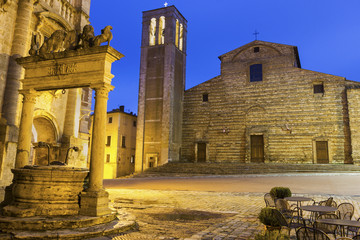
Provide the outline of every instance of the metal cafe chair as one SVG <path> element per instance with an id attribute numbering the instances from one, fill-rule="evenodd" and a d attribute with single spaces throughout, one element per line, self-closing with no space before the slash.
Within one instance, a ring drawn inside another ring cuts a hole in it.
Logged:
<path id="1" fill-rule="evenodd" d="M 338 208 L 337 212 L 336 212 L 340 219 L 346 219 L 351 220 L 352 217 L 354 213 L 354 206 L 350 203 L 342 203 L 340 204 L 339 204 L 337 208 Z"/>
<path id="2" fill-rule="evenodd" d="M 326 233 L 321 230 L 315 228 L 307 227 L 301 227 L 296 230 L 296 236 L 298 240 L 330 240 L 330 238 Z"/>
<path id="3" fill-rule="evenodd" d="M 264 200 L 267 208 L 268 207 L 275 207 L 275 202 L 271 195 L 269 194 L 271 193 L 267 193 L 264 195 Z"/>
<path id="4" fill-rule="evenodd" d="M 336 239 L 336 232 L 338 228 L 338 226 L 337 225 L 333 225 L 321 223 L 317 223 L 315 220 L 315 225 L 314 223 L 315 228 L 319 229 L 323 231 L 327 234 L 332 234 Z M 325 214 L 321 214 L 318 216 L 317 216 L 316 220 L 321 219 L 338 219 L 338 216 L 334 213 L 327 213 Z"/>
<path id="5" fill-rule="evenodd" d="M 294 217 L 288 218 L 287 218 L 277 209 L 273 209 L 273 213 L 274 215 L 281 227 L 285 227 L 288 231 L 288 236 L 290 236 L 290 233 L 291 229 L 296 229 L 302 226 L 303 226 L 303 224 L 295 221 Z"/>

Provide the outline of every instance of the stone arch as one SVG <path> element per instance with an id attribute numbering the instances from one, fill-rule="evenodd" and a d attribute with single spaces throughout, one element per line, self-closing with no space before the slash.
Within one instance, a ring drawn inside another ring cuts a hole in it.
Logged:
<path id="1" fill-rule="evenodd" d="M 281 52 L 277 49 L 274 47 L 268 45 L 262 44 L 255 44 L 257 45 L 252 45 L 248 47 L 242 49 L 237 53 L 234 56 L 231 61 L 233 61 L 232 62 L 240 59 L 242 54 L 250 49 L 252 49 L 256 46 L 257 47 L 262 47 L 270 49 L 273 53 L 275 55 L 281 56 Z M 243 56 L 243 58 L 249 58 L 249 56 Z M 251 50 L 250 52 L 252 52 Z"/>
<path id="2" fill-rule="evenodd" d="M 37 146 L 37 142 L 44 142 L 50 145 L 50 156 L 47 148 L 41 148 L 35 147 L 32 156 L 32 162 L 36 165 L 48 165 L 48 154 L 50 161 L 58 160 L 58 149 L 57 144 L 59 136 L 58 130 L 56 125 L 52 119 L 45 115 L 39 115 L 34 117 L 33 122 L 33 131 L 32 129 L 33 134 L 32 139 L 34 145 Z"/>
<path id="3" fill-rule="evenodd" d="M 52 20 L 56 22 L 61 28 L 66 31 L 70 31 L 74 29 L 73 28 L 69 22 L 62 17 L 57 14 L 51 12 L 45 11 L 38 14 L 39 20 L 39 21 L 43 21 L 47 18 Z"/>
<path id="4" fill-rule="evenodd" d="M 260 105 L 254 105 L 250 107 L 246 110 L 246 113 L 247 117 L 250 113 L 251 115 L 251 112 L 260 112 L 258 111 L 262 112 L 266 113 L 266 112 L 265 108 Z"/>
<path id="5" fill-rule="evenodd" d="M 267 112 L 265 108 L 263 106 L 259 105 L 253 105 L 246 110 L 245 114 L 246 118 L 245 123 L 247 127 L 251 127 L 260 126 L 266 125 L 267 119 Z"/>

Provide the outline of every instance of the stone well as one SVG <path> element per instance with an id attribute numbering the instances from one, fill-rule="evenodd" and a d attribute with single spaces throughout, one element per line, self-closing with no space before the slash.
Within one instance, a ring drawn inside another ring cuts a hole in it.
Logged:
<path id="1" fill-rule="evenodd" d="M 83 190 L 85 177 L 89 174 L 87 169 L 62 166 L 27 166 L 25 168 L 13 169 L 12 171 L 14 175 L 12 193 L 13 202 L 2 210 L 5 216 L 22 217 L 45 216 L 52 216 L 75 215 L 79 215 L 79 195 Z"/>

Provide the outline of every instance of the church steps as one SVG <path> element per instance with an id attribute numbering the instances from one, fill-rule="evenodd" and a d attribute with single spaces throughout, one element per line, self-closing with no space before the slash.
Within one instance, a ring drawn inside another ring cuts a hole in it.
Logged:
<path id="1" fill-rule="evenodd" d="M 172 162 L 156 168 L 151 168 L 140 174 L 134 176 L 136 177 L 159 176 L 198 175 L 232 175 L 255 174 L 260 174 L 277 173 L 281 174 L 288 173 L 335 173 L 337 172 L 360 173 L 360 166 L 355 165 L 335 164 L 298 164 L 262 163 L 258 164 L 254 163 L 236 163 L 230 162 L 226 163 L 184 163 L 178 162 L 176 163 Z"/>

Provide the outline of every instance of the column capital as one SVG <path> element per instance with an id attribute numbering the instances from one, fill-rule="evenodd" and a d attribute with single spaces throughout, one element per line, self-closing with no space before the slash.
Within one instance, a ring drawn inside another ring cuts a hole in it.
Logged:
<path id="1" fill-rule="evenodd" d="M 34 103 L 36 102 L 36 98 L 41 94 L 39 92 L 33 89 L 28 89 L 30 90 L 19 90 L 19 93 L 23 95 L 24 97 L 23 102 L 29 102 Z"/>
<path id="2" fill-rule="evenodd" d="M 109 84 L 101 84 L 97 85 L 94 85 L 90 87 L 95 90 L 95 98 L 99 97 L 102 98 L 108 98 L 108 93 L 114 89 L 114 86 L 113 86 Z"/>

